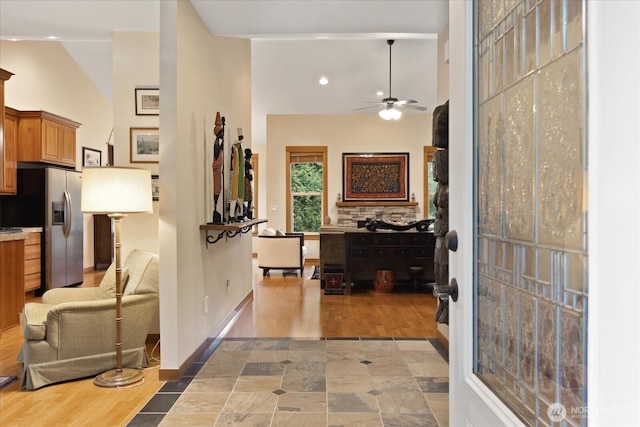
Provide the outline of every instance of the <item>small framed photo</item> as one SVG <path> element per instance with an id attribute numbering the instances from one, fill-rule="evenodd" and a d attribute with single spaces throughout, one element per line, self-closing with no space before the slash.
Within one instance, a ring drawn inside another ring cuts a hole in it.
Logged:
<path id="1" fill-rule="evenodd" d="M 130 128 L 130 163 L 159 163 L 159 128 Z"/>
<path id="2" fill-rule="evenodd" d="M 159 88 L 135 88 L 135 97 L 136 115 L 159 115 Z"/>
<path id="3" fill-rule="evenodd" d="M 101 159 L 102 151 L 86 147 L 82 147 L 82 167 L 101 167 Z"/>
<path id="4" fill-rule="evenodd" d="M 152 200 L 155 201 L 159 201 L 159 175 L 151 175 L 152 195 Z"/>

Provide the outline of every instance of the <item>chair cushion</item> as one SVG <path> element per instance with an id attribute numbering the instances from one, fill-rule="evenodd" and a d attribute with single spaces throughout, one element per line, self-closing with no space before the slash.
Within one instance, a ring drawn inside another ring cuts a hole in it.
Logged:
<path id="1" fill-rule="evenodd" d="M 100 289 L 100 294 L 101 298 L 105 299 L 110 298 L 115 298 L 116 294 L 116 270 L 115 263 L 112 263 L 107 270 L 104 275 L 99 287 Z M 121 271 L 121 275 L 123 286 L 123 294 L 126 289 L 127 284 L 129 279 L 129 272 L 127 267 L 123 267 Z"/>
<path id="2" fill-rule="evenodd" d="M 158 293 L 159 289 L 159 260 L 157 255 L 147 252 L 138 250 L 134 250 L 129 255 L 125 263 L 129 270 L 129 279 L 128 284 L 123 293 L 123 296 L 134 295 L 138 295 L 152 293 Z"/>
<path id="3" fill-rule="evenodd" d="M 22 313 L 22 322 L 23 336 L 25 340 L 43 340 L 46 336 L 46 328 L 47 314 L 54 305 L 35 303 L 26 303 Z"/>
<path id="4" fill-rule="evenodd" d="M 261 234 L 267 236 L 275 236 L 276 234 L 276 230 L 272 228 L 265 228 L 262 232 Z"/>

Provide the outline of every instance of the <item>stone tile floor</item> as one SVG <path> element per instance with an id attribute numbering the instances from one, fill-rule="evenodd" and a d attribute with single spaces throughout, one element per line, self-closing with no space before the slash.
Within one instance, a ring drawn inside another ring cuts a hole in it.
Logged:
<path id="1" fill-rule="evenodd" d="M 368 426 L 439 427 L 448 426 L 448 358 L 446 349 L 435 339 L 368 339 L 350 338 L 328 339 L 256 339 L 229 338 L 215 341 L 179 382 L 167 382 L 128 425 L 132 427 L 145 426 L 244 426 L 283 427 Z"/>

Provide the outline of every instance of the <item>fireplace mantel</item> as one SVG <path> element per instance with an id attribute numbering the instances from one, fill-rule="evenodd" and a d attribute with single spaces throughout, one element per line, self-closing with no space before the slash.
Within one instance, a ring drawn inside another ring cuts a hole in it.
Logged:
<path id="1" fill-rule="evenodd" d="M 414 207 L 418 205 L 418 202 L 391 201 L 367 201 L 369 202 L 361 201 L 353 201 L 351 202 L 336 202 L 336 207 L 372 207 L 393 206 L 397 206 Z"/>

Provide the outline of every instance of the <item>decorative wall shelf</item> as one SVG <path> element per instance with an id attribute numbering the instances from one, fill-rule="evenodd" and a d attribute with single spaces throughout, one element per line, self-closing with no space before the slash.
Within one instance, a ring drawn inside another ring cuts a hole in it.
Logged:
<path id="1" fill-rule="evenodd" d="M 267 222 L 267 219 L 254 219 L 248 221 L 224 224 L 201 224 L 199 228 L 205 231 L 205 242 L 208 249 L 209 244 L 214 244 L 226 236 L 226 238 L 232 238 L 238 235 L 245 234 L 252 230 L 252 227 L 258 224 Z M 218 233 L 217 238 L 215 235 L 216 230 Z M 210 234 L 210 230 L 215 233 Z"/>
<path id="2" fill-rule="evenodd" d="M 362 206 L 366 207 L 389 206 L 417 206 L 419 202 L 409 202 L 399 201 L 395 202 L 393 201 L 387 201 L 365 202 L 358 201 L 356 202 L 336 202 L 336 207 L 355 207 Z"/>

